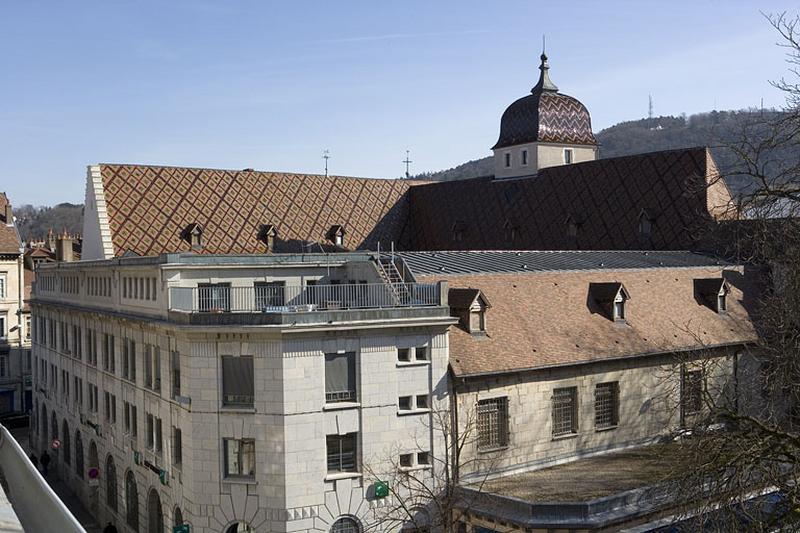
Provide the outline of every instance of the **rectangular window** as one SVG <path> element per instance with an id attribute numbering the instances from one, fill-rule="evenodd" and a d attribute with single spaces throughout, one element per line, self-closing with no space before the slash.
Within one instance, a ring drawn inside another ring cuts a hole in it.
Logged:
<path id="1" fill-rule="evenodd" d="M 420 465 L 429 465 L 430 463 L 430 453 L 428 452 L 418 452 L 417 455 L 417 464 Z"/>
<path id="2" fill-rule="evenodd" d="M 224 477 L 243 478 L 253 479 L 255 476 L 255 441 L 251 439 L 224 439 L 224 454 L 225 458 L 224 469 Z"/>
<path id="3" fill-rule="evenodd" d="M 103 362 L 103 370 L 113 373 L 115 372 L 115 345 L 114 336 L 106 333 L 103 336 L 102 352 Z"/>
<path id="4" fill-rule="evenodd" d="M 568 148 L 564 148 L 564 163 L 567 164 L 571 164 L 573 161 L 573 150 Z"/>
<path id="5" fill-rule="evenodd" d="M 200 311 L 230 311 L 230 294 L 231 288 L 230 283 L 222 283 L 216 284 L 206 283 L 198 284 L 198 303 Z"/>
<path id="6" fill-rule="evenodd" d="M 682 374 L 682 398 L 683 415 L 689 415 L 696 414 L 702 410 L 703 398 L 702 400 L 703 390 L 703 374 L 702 370 L 687 370 L 684 368 Z"/>
<path id="7" fill-rule="evenodd" d="M 89 412 L 94 413 L 98 413 L 98 387 L 90 382 L 88 388 L 88 394 Z"/>
<path id="8" fill-rule="evenodd" d="M 160 393 L 161 387 L 160 351 L 159 347 L 146 344 L 144 350 L 145 374 L 145 386 Z"/>
<path id="9" fill-rule="evenodd" d="M 609 382 L 597 384 L 595 390 L 595 428 L 600 429 L 614 427 L 619 424 L 619 382 Z"/>
<path id="10" fill-rule="evenodd" d="M 106 391 L 104 394 L 104 418 L 106 422 L 112 424 L 116 424 L 116 396 Z"/>
<path id="11" fill-rule="evenodd" d="M 415 349 L 415 356 L 416 360 L 421 361 L 427 361 L 429 357 L 428 356 L 428 346 L 417 346 Z"/>
<path id="12" fill-rule="evenodd" d="M 254 403 L 254 379 L 253 356 L 247 356 L 233 357 L 231 356 L 222 356 L 222 365 L 223 406 L 244 407 L 253 407 Z"/>
<path id="13" fill-rule="evenodd" d="M 562 388 L 554 389 L 552 399 L 552 432 L 553 436 L 560 436 L 577 433 L 578 429 L 577 418 L 577 387 Z"/>
<path id="14" fill-rule="evenodd" d="M 285 305 L 285 281 L 274 281 L 272 282 L 258 282 L 254 283 L 255 299 L 256 309 L 261 310 L 273 307 L 281 307 Z"/>
<path id="15" fill-rule="evenodd" d="M 6 274 L 4 273 L 0 275 L 0 299 L 5 299 L 6 297 Z"/>
<path id="16" fill-rule="evenodd" d="M 409 348 L 398 348 L 398 361 L 404 362 L 408 362 L 412 359 L 410 353 L 411 349 Z"/>
<path id="17" fill-rule="evenodd" d="M 181 395 L 181 386 L 180 363 L 180 355 L 178 351 L 172 351 L 170 355 L 171 365 L 172 389 L 172 398 L 174 398 Z"/>
<path id="18" fill-rule="evenodd" d="M 146 416 L 146 440 L 147 448 L 151 450 L 155 450 L 155 443 L 154 420 L 154 416 L 148 413 Z"/>
<path id="19" fill-rule="evenodd" d="M 138 432 L 137 407 L 127 402 L 124 402 L 124 431 L 134 438 L 137 436 Z"/>
<path id="20" fill-rule="evenodd" d="M 123 378 L 130 381 L 135 382 L 136 380 L 136 343 L 131 339 L 125 338 L 123 341 Z"/>
<path id="21" fill-rule="evenodd" d="M 83 358 L 82 341 L 81 328 L 76 325 L 72 325 L 72 355 L 81 361 Z"/>
<path id="22" fill-rule="evenodd" d="M 416 398 L 416 408 L 419 409 L 428 409 L 429 406 L 428 401 L 428 396 L 426 395 L 417 395 Z"/>
<path id="23" fill-rule="evenodd" d="M 327 465 L 329 473 L 353 472 L 357 472 L 357 432 L 344 435 L 329 435 L 326 437 L 327 455 Z"/>
<path id="24" fill-rule="evenodd" d="M 325 354 L 325 397 L 327 403 L 342 402 L 353 402 L 357 401 L 356 383 L 355 352 L 348 352 L 344 353 L 333 353 Z"/>
<path id="25" fill-rule="evenodd" d="M 403 396 L 398 398 L 398 406 L 399 410 L 404 411 L 412 409 L 412 396 Z"/>
<path id="26" fill-rule="evenodd" d="M 505 168 L 510 168 L 511 166 L 511 154 L 510 152 L 506 152 L 504 155 L 504 160 Z"/>
<path id="27" fill-rule="evenodd" d="M 528 164 L 528 150 L 522 150 L 521 154 L 522 156 L 522 164 L 523 166 L 527 166 Z"/>
<path id="28" fill-rule="evenodd" d="M 508 397 L 502 397 L 482 400 L 478 401 L 477 412 L 478 449 L 492 449 L 506 447 L 508 444 Z"/>
<path id="29" fill-rule="evenodd" d="M 413 466 L 413 454 L 410 453 L 406 454 L 400 454 L 399 461 L 399 466 L 403 468 L 409 468 Z"/>
<path id="30" fill-rule="evenodd" d="M 0 356 L 0 377 L 4 378 L 8 376 L 9 372 L 8 365 L 9 365 L 8 358 L 7 356 Z"/>
<path id="31" fill-rule="evenodd" d="M 176 427 L 172 427 L 172 460 L 174 466 L 180 467 L 182 463 L 182 436 L 181 429 Z"/>

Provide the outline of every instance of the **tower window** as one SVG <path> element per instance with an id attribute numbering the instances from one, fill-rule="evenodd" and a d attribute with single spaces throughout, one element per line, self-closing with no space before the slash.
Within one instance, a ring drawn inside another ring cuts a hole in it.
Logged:
<path id="1" fill-rule="evenodd" d="M 564 151 L 564 162 L 565 164 L 569 164 L 573 163 L 573 150 L 569 148 L 565 148 Z"/>
<path id="2" fill-rule="evenodd" d="M 521 163 L 524 167 L 528 165 L 528 151 L 529 150 L 525 149 L 521 151 Z"/>
<path id="3" fill-rule="evenodd" d="M 505 168 L 510 168 L 511 166 L 511 154 L 510 152 L 506 152 L 504 155 Z"/>

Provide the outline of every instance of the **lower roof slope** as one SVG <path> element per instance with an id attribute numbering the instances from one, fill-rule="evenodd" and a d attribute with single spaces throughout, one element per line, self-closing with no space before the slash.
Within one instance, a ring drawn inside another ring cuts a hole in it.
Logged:
<path id="1" fill-rule="evenodd" d="M 754 275 L 741 267 L 698 266 L 690 268 L 660 268 L 602 271 L 548 271 L 519 274 L 476 274 L 451 277 L 430 275 L 419 277 L 425 283 L 447 278 L 450 287 L 479 289 L 493 305 L 486 313 L 486 335 L 472 334 L 457 325 L 450 329 L 450 364 L 456 376 L 467 376 L 579 364 L 611 359 L 698 349 L 707 347 L 754 342 L 757 335 L 750 319 L 757 295 Z M 614 282 L 623 284 L 630 297 L 626 304 L 627 323 L 623 324 L 611 320 L 589 293 L 589 283 Z M 699 299 L 694 291 L 694 280 L 724 276 L 730 287 L 727 313 L 719 314 Z"/>

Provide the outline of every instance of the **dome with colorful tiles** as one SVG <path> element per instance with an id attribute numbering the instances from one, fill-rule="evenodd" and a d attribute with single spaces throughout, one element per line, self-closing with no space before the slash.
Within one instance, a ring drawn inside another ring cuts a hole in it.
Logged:
<path id="1" fill-rule="evenodd" d="M 590 115 L 585 106 L 575 98 L 558 92 L 558 87 L 550 80 L 547 57 L 543 52 L 541 56 L 540 77 L 538 82 L 531 90 L 531 94 L 521 98 L 512 103 L 502 115 L 499 139 L 492 149 L 497 149 L 517 145 L 536 142 L 595 146 L 597 142 L 592 132 Z"/>

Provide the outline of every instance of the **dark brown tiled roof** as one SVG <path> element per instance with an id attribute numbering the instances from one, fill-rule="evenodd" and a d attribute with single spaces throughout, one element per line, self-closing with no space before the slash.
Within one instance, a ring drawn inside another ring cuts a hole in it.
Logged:
<path id="1" fill-rule="evenodd" d="M 0 193 L 0 253 L 5 254 L 19 254 L 21 243 L 19 235 L 12 220 L 10 225 L 5 216 L 6 208 L 10 203 L 5 193 Z"/>
<path id="2" fill-rule="evenodd" d="M 448 292 L 448 302 L 449 306 L 455 309 L 469 309 L 480 293 L 479 289 L 463 288 L 451 288 Z"/>
<path id="3" fill-rule="evenodd" d="M 320 251 L 315 247 L 307 248 L 306 243 L 324 242 L 328 231 L 335 224 L 341 224 L 346 232 L 345 247 L 375 249 L 379 241 L 385 247 L 398 240 L 407 219 L 407 193 L 414 181 L 366 179 L 283 173 L 130 165 L 102 164 L 101 171 L 114 252 L 117 257 L 129 251 L 140 255 L 189 250 L 189 244 L 181 239 L 181 233 L 190 223 L 198 223 L 203 229 L 203 253 L 263 253 L 266 245 L 257 238 L 262 224 L 274 224 L 278 232 L 275 242 L 275 251 Z"/>
<path id="4" fill-rule="evenodd" d="M 716 168 L 706 148 L 692 148 L 599 160 L 542 169 L 537 176 L 520 179 L 494 179 L 490 177 L 459 181 L 442 182 L 413 187 L 411 191 L 411 219 L 404 243 L 406 249 L 422 250 L 561 249 L 693 249 L 695 228 L 723 213 L 719 206 L 730 200 L 730 194 L 722 181 L 716 178 Z M 653 222 L 650 239 L 639 236 L 639 217 L 644 209 Z M 569 236 L 567 216 L 578 213 L 580 221 L 576 237 Z M 452 230 L 456 223 L 461 224 L 459 233 Z"/>
<path id="5" fill-rule="evenodd" d="M 584 363 L 608 359 L 656 353 L 667 353 L 711 346 L 752 342 L 756 335 L 749 317 L 758 296 L 754 274 L 740 268 L 724 270 L 724 275 L 730 285 L 727 314 L 719 314 L 697 300 L 694 294 L 694 280 L 723 276 L 723 268 L 710 266 L 694 268 L 662 268 L 593 272 L 554 272 L 423 277 L 425 283 L 447 278 L 450 287 L 479 289 L 493 305 L 486 313 L 487 335 L 473 336 L 457 325 L 450 329 L 450 363 L 456 375 L 461 376 Z M 588 295 L 589 285 L 593 283 L 622 283 L 632 298 L 626 303 L 627 325 L 611 321 Z"/>

